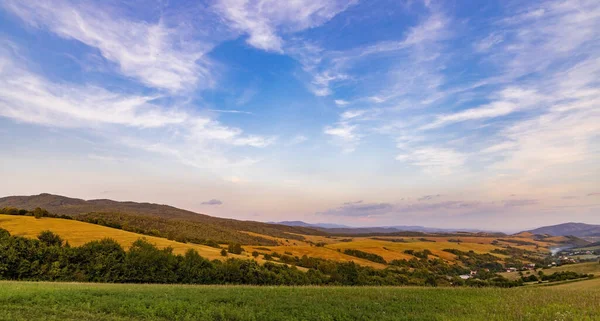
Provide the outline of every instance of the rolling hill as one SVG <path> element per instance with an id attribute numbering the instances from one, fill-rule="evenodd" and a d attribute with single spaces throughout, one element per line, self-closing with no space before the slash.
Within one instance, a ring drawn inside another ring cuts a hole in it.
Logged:
<path id="1" fill-rule="evenodd" d="M 546 234 L 556 236 L 565 236 L 569 235 L 579 237 L 600 237 L 600 225 L 595 225 L 580 223 L 569 222 L 567 223 L 549 226 L 541 227 L 533 230 L 527 231 L 533 234 Z"/>
<path id="2" fill-rule="evenodd" d="M 287 239 L 303 239 L 301 235 L 325 235 L 323 231 L 306 227 L 281 225 L 250 221 L 245 221 L 215 217 L 160 204 L 129 202 L 121 202 L 105 199 L 85 200 L 50 194 L 41 194 L 30 196 L 12 196 L 0 198 L 0 208 L 9 207 L 31 210 L 37 207 L 43 208 L 54 214 L 70 216 L 77 219 L 104 225 L 121 228 L 139 233 L 166 237 L 171 239 L 182 238 L 189 241 L 197 240 L 202 241 L 210 240 L 219 243 L 225 243 L 236 242 L 244 244 L 263 245 L 276 245 L 272 239 L 249 234 L 243 232 L 248 232 Z"/>
<path id="3" fill-rule="evenodd" d="M 45 230 L 50 230 L 59 235 L 72 246 L 80 246 L 88 242 L 105 238 L 110 238 L 115 240 L 125 248 L 129 248 L 133 242 L 140 238 L 144 237 L 150 242 L 159 248 L 172 247 L 175 253 L 182 254 L 189 249 L 194 249 L 204 257 L 211 259 L 221 259 L 220 249 L 196 244 L 187 244 L 173 241 L 158 237 L 146 236 L 130 232 L 78 221 L 53 218 L 47 218 L 39 219 L 29 216 L 0 215 L 0 228 L 5 229 L 14 235 L 32 238 L 36 238 L 39 233 Z M 234 257 L 243 257 L 241 256 L 231 255 Z"/>

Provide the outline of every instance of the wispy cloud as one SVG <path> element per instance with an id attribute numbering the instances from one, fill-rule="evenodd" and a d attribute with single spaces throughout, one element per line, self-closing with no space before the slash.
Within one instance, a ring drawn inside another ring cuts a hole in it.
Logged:
<path id="1" fill-rule="evenodd" d="M 328 126 L 324 129 L 324 133 L 333 137 L 335 143 L 339 145 L 343 148 L 344 152 L 351 152 L 355 149 L 357 144 L 360 139 L 360 135 L 356 133 L 357 125 L 350 125 L 346 122 L 342 121 L 333 126 Z"/>
<path id="2" fill-rule="evenodd" d="M 360 217 L 364 217 L 375 216 L 384 214 L 388 213 L 392 210 L 394 206 L 388 203 L 365 203 L 362 201 L 357 201 L 355 202 L 348 202 L 339 207 L 322 212 L 318 213 L 318 214 L 334 216 Z"/>
<path id="3" fill-rule="evenodd" d="M 201 204 L 204 205 L 209 205 L 213 206 L 217 205 L 221 205 L 224 203 L 220 200 L 216 199 L 210 199 L 212 200 L 202 202 Z"/>
<path id="4" fill-rule="evenodd" d="M 132 147 L 138 148 L 173 157 L 187 164 L 202 167 L 222 166 L 253 163 L 248 159 L 231 162 L 220 152 L 218 146 L 233 146 L 266 147 L 274 142 L 276 138 L 244 134 L 241 129 L 224 125 L 218 121 L 193 112 L 182 106 L 170 106 L 158 105 L 154 102 L 157 97 L 114 92 L 94 86 L 52 82 L 24 68 L 24 62 L 18 60 L 11 51 L 5 48 L 0 48 L 0 115 L 21 122 L 57 127 L 94 128 L 97 132 L 112 135 L 116 125 L 121 131 L 115 140 Z M 157 136 L 150 138 L 133 133 L 143 131 L 147 134 L 151 133 Z"/>
<path id="5" fill-rule="evenodd" d="M 466 161 L 466 155 L 457 151 L 448 148 L 426 147 L 410 150 L 408 150 L 403 153 L 396 156 L 396 160 L 420 167 L 424 172 L 433 175 L 449 175 L 460 169 Z"/>
<path id="6" fill-rule="evenodd" d="M 348 101 L 341 99 L 337 99 L 333 101 L 336 103 L 335 104 L 342 107 L 348 105 L 349 103 Z"/>
<path id="7" fill-rule="evenodd" d="M 433 214 L 440 211 L 456 212 L 477 210 L 485 207 L 490 208 L 489 204 L 485 205 L 480 202 L 470 201 L 456 201 L 408 203 L 409 204 L 375 203 L 366 203 L 362 201 L 356 202 L 348 202 L 338 207 L 327 210 L 322 212 L 318 212 L 317 215 L 339 216 L 358 218 L 390 216 L 417 214 Z"/>
<path id="8" fill-rule="evenodd" d="M 442 196 L 441 194 L 436 194 L 434 195 L 426 195 L 421 197 L 416 200 L 420 201 L 429 201 L 438 198 Z"/>
<path id="9" fill-rule="evenodd" d="M 304 143 L 304 141 L 305 143 L 308 139 L 309 138 L 303 135 L 296 135 L 289 140 L 286 145 L 289 146 L 293 146 Z"/>
<path id="10" fill-rule="evenodd" d="M 199 42 L 190 37 L 184 39 L 186 35 L 160 21 L 155 23 L 129 20 L 117 12 L 109 12 L 98 6 L 85 2 L 73 2 L 65 0 L 28 2 L 8 0 L 1 2 L 3 6 L 18 16 L 31 26 L 47 29 L 61 37 L 76 40 L 99 50 L 104 58 L 117 64 L 123 74 L 138 80 L 147 86 L 172 91 L 178 91 L 195 87 L 210 87 L 214 81 L 210 69 L 210 61 L 204 54 L 211 48 L 213 44 Z"/>
<path id="11" fill-rule="evenodd" d="M 518 199 L 514 200 L 503 200 L 502 203 L 503 203 L 505 207 L 517 207 L 534 205 L 539 203 L 539 201 L 535 199 Z"/>
<path id="12" fill-rule="evenodd" d="M 323 1 L 316 0 L 284 1 L 270 0 L 254 1 L 218 0 L 215 5 L 215 10 L 232 23 L 232 28 L 248 35 L 247 43 L 259 49 L 278 52 L 283 52 L 284 41 L 281 34 L 294 32 L 318 26 L 326 22 L 345 9 L 354 2 L 341 0 Z"/>

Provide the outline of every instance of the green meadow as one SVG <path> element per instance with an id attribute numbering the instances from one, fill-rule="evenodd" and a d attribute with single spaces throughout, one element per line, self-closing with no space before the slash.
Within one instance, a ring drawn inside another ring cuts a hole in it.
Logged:
<path id="1" fill-rule="evenodd" d="M 544 287 L 492 288 L 357 287 L 280 287 L 224 286 L 151 285 L 70 283 L 19 282 L 5 281 L 0 283 L 0 320 L 337 320 L 558 320 L 600 320 L 600 287 L 578 287 L 576 283 L 565 286 Z"/>

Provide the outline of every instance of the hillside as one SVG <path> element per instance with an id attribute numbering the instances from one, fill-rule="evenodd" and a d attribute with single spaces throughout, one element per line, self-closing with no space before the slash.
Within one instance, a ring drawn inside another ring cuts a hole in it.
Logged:
<path id="1" fill-rule="evenodd" d="M 600 225 L 595 225 L 580 223 L 569 222 L 569 223 L 541 227 L 533 230 L 527 231 L 533 234 L 547 234 L 557 236 L 565 236 L 569 235 L 579 237 L 600 237 Z"/>
<path id="2" fill-rule="evenodd" d="M 50 230 L 60 236 L 72 246 L 79 246 L 94 240 L 100 240 L 104 238 L 109 238 L 113 239 L 127 249 L 136 240 L 143 237 L 159 248 L 172 247 L 175 253 L 182 254 L 189 249 L 195 249 L 201 256 L 211 259 L 221 259 L 220 249 L 196 244 L 188 244 L 172 241 L 162 238 L 142 235 L 130 232 L 78 221 L 52 218 L 45 218 L 39 219 L 29 216 L 0 215 L 0 228 L 6 229 L 12 235 L 36 238 L 39 233 L 46 230 Z"/>
<path id="3" fill-rule="evenodd" d="M 104 199 L 92 200 L 85 200 L 49 194 L 42 194 L 31 196 L 13 196 L 0 198 L 0 208 L 9 207 L 31 210 L 37 207 L 43 208 L 54 214 L 67 215 L 80 219 L 89 220 L 96 220 L 100 219 L 109 226 L 128 226 L 134 231 L 146 234 L 153 229 L 163 236 L 172 238 L 183 237 L 187 239 L 200 239 L 213 241 L 221 243 L 238 242 L 243 244 L 266 245 L 275 245 L 272 240 L 263 237 L 251 236 L 241 231 L 253 232 L 264 235 L 292 239 L 303 239 L 297 234 L 312 235 L 322 235 L 326 233 L 315 229 L 304 227 L 296 227 L 258 222 L 220 218 L 181 209 L 170 206 L 150 203 L 122 202 Z M 190 233 L 180 233 L 186 230 Z"/>

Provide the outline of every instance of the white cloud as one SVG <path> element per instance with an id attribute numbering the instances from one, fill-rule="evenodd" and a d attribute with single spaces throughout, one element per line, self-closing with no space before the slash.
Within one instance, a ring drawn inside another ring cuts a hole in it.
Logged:
<path id="1" fill-rule="evenodd" d="M 340 99 L 336 99 L 335 101 L 334 99 L 334 103 L 339 106 L 342 107 L 348 105 L 349 103 L 348 101 Z"/>
<path id="2" fill-rule="evenodd" d="M 475 43 L 474 47 L 477 52 L 487 52 L 496 45 L 504 41 L 504 37 L 502 34 L 492 33 L 483 39 L 476 43 Z"/>
<path id="3" fill-rule="evenodd" d="M 93 128 L 99 133 L 128 146 L 172 157 L 188 165 L 204 168 L 212 167 L 245 166 L 254 163 L 256 159 L 246 158 L 231 161 L 225 154 L 226 147 L 246 146 L 261 148 L 273 144 L 276 138 L 245 134 L 241 129 L 224 125 L 217 121 L 190 111 L 182 107 L 168 107 L 156 105 L 153 101 L 158 98 L 110 91 L 92 86 L 52 82 L 21 67 L 7 50 L 0 48 L 0 116 L 22 122 L 54 127 L 85 128 Z M 114 129 L 118 130 L 119 134 L 115 136 Z"/>
<path id="4" fill-rule="evenodd" d="M 447 148 L 427 147 L 423 147 L 404 152 L 404 153 L 397 155 L 396 160 L 418 166 L 426 173 L 434 175 L 449 175 L 460 169 L 466 161 L 466 155 L 457 151 Z"/>
<path id="5" fill-rule="evenodd" d="M 348 153 L 354 151 L 357 144 L 361 137 L 356 133 L 357 125 L 351 125 L 346 122 L 340 122 L 333 126 L 328 126 L 324 129 L 324 133 L 333 137 L 334 138 L 334 142 L 342 147 L 344 152 Z"/>
<path id="6" fill-rule="evenodd" d="M 309 139 L 306 136 L 302 135 L 297 135 L 288 141 L 287 146 L 294 146 L 305 142 Z"/>
<path id="7" fill-rule="evenodd" d="M 0 115 L 24 122 L 65 127 L 87 127 L 105 124 L 112 124 L 143 128 L 150 128 L 181 124 L 188 120 L 189 115 L 175 108 L 165 110 L 151 103 L 156 97 L 148 96 L 130 95 L 108 91 L 99 87 L 80 85 L 70 85 L 51 82 L 15 65 L 9 57 L 0 55 Z"/>
<path id="8" fill-rule="evenodd" d="M 430 129 L 453 123 L 474 120 L 493 118 L 507 115 L 519 110 L 537 105 L 545 101 L 544 97 L 531 90 L 525 90 L 518 88 L 508 88 L 500 92 L 498 100 L 482 106 L 450 114 L 441 115 L 437 116 L 434 122 L 423 127 L 423 129 Z"/>
<path id="9" fill-rule="evenodd" d="M 249 35 L 247 41 L 250 45 L 263 50 L 279 52 L 283 52 L 284 41 L 280 35 L 318 26 L 328 21 L 340 12 L 344 10 L 355 1 L 332 0 L 326 1 L 314 0 L 281 1 L 275 0 L 219 0 L 215 5 L 216 10 L 232 23 L 232 28 Z"/>
<path id="10" fill-rule="evenodd" d="M 333 126 L 326 127 L 325 131 L 324 131 L 326 134 L 338 137 L 344 140 L 354 140 L 356 137 L 354 131 L 357 127 L 353 125 L 352 126 L 347 124 L 348 123 L 341 123 L 337 125 L 339 126 Z"/>
<path id="11" fill-rule="evenodd" d="M 212 85 L 213 79 L 209 69 L 210 63 L 204 54 L 211 48 L 210 44 L 188 39 L 179 30 L 169 27 L 162 21 L 151 23 L 143 21 L 132 21 L 120 16 L 114 12 L 108 12 L 88 3 L 64 0 L 48 1 L 22 1 L 6 0 L 2 5 L 32 26 L 40 28 L 47 28 L 52 32 L 63 38 L 76 40 L 98 49 L 104 58 L 117 64 L 122 74 L 136 79 L 149 87 L 177 91 L 197 87 L 207 87 Z"/>
<path id="12" fill-rule="evenodd" d="M 364 115 L 366 112 L 366 110 L 350 110 L 343 112 L 340 116 L 342 120 L 348 120 L 357 118 Z"/>

